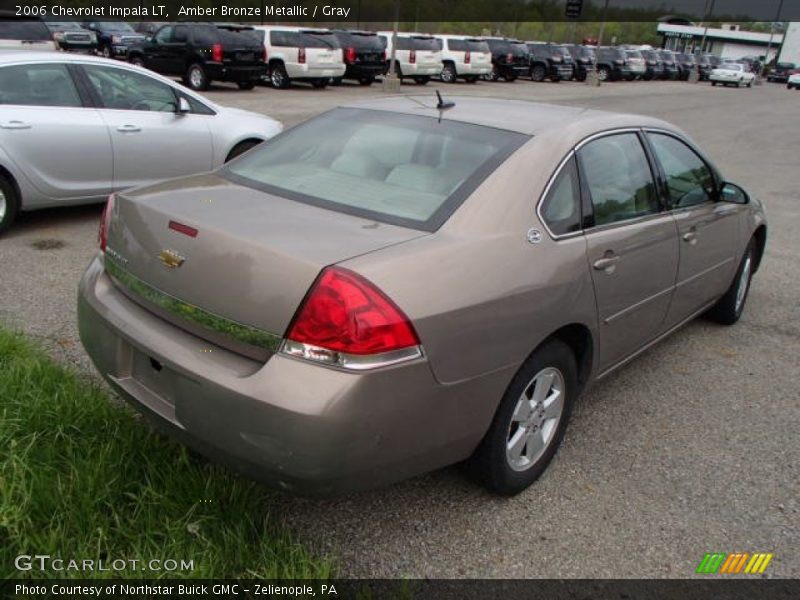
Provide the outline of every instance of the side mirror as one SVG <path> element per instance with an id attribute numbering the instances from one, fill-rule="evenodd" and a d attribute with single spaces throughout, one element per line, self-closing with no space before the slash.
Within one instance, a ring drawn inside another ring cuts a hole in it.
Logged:
<path id="1" fill-rule="evenodd" d="M 154 39 L 153 36 L 149 35 L 145 37 L 145 42 L 150 43 L 152 43 Z"/>
<path id="2" fill-rule="evenodd" d="M 191 106 L 189 102 L 185 97 L 181 96 L 178 100 L 177 113 L 180 114 L 187 114 L 192 112 Z"/>
<path id="3" fill-rule="evenodd" d="M 740 204 L 745 204 L 749 202 L 749 196 L 743 188 L 733 183 L 727 182 L 722 184 L 720 191 L 720 201 Z"/>

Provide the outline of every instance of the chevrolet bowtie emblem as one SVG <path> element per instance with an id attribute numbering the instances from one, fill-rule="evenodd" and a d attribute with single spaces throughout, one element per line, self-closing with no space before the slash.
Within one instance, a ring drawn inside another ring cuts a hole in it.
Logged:
<path id="1" fill-rule="evenodd" d="M 182 266 L 186 259 L 182 256 L 173 250 L 166 249 L 159 252 L 158 258 L 165 266 L 171 269 L 178 268 Z"/>

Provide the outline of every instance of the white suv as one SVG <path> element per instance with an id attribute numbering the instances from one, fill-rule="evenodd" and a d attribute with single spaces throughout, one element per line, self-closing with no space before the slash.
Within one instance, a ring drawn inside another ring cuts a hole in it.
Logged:
<path id="1" fill-rule="evenodd" d="M 255 32 L 261 37 L 267 51 L 268 71 L 266 76 L 275 88 L 283 89 L 289 87 L 293 81 L 303 81 L 311 83 L 315 88 L 325 88 L 332 78 L 340 78 L 344 75 L 345 67 L 342 50 L 338 40 L 334 33 L 327 29 L 275 26 L 254 26 Z"/>
<path id="2" fill-rule="evenodd" d="M 490 74 L 492 69 L 492 56 L 490 48 L 483 39 L 453 35 L 436 35 L 437 40 L 441 41 L 443 67 L 441 73 L 441 80 L 446 83 L 453 83 L 460 77 L 473 84 L 480 78 Z"/>
<path id="3" fill-rule="evenodd" d="M 439 41 L 431 35 L 415 33 L 397 33 L 397 47 L 395 51 L 395 57 L 396 63 L 395 72 L 401 80 L 406 77 L 413 78 L 416 83 L 424 85 L 434 76 L 438 76 L 442 69 L 442 54 Z M 393 32 L 378 32 L 379 36 L 386 40 L 386 52 L 387 60 L 391 59 Z"/>
<path id="4" fill-rule="evenodd" d="M 0 11 L 0 50 L 33 50 L 56 51 L 57 47 L 48 28 L 41 19 L 24 19 L 15 17 L 10 11 Z"/>

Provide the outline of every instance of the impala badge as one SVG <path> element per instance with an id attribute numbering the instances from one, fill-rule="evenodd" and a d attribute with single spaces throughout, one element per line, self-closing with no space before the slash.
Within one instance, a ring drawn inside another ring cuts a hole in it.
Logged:
<path id="1" fill-rule="evenodd" d="M 167 249 L 160 251 L 158 256 L 159 260 L 168 268 L 172 269 L 181 267 L 186 259 L 175 251 Z"/>

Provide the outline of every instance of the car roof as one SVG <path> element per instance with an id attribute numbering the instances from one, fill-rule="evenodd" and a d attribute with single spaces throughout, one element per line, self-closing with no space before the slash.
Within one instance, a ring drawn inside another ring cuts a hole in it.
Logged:
<path id="1" fill-rule="evenodd" d="M 529 135 L 538 135 L 548 131 L 572 128 L 577 136 L 589 135 L 594 132 L 621 127 L 642 127 L 647 126 L 675 130 L 673 126 L 661 120 L 639 115 L 616 113 L 583 108 L 525 101 L 482 97 L 452 96 L 446 99 L 454 102 L 455 106 L 441 111 L 436 108 L 437 98 L 431 94 L 424 96 L 395 96 L 349 104 L 344 107 L 394 112 L 406 114 L 439 117 L 443 119 L 508 130 Z"/>

